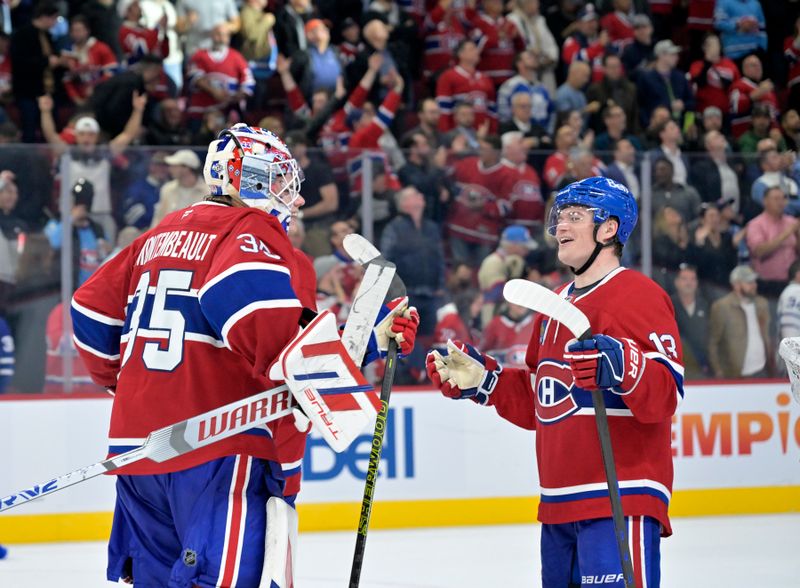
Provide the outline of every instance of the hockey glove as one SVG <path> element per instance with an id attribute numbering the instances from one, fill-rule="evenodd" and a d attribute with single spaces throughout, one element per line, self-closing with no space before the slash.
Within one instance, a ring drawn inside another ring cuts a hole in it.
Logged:
<path id="1" fill-rule="evenodd" d="M 443 355 L 436 350 L 430 352 L 426 359 L 426 369 L 430 379 L 434 384 L 445 396 L 458 399 L 469 398 L 480 404 L 486 405 L 498 381 L 502 368 L 493 357 L 482 353 L 470 345 L 463 342 L 448 340 L 447 349 Z"/>
<path id="2" fill-rule="evenodd" d="M 388 350 L 389 339 L 394 338 L 397 342 L 401 356 L 407 356 L 413 349 L 420 318 L 416 308 L 408 306 L 408 297 L 398 297 L 383 305 L 379 313 L 365 353 L 364 363 L 365 365 L 381 357 L 385 357 Z"/>
<path id="3" fill-rule="evenodd" d="M 633 340 L 626 338 L 620 340 L 606 335 L 595 335 L 594 337 L 581 341 L 573 340 L 567 343 L 564 357 L 568 360 L 577 386 L 585 390 L 602 389 L 609 389 L 618 394 L 626 394 L 632 391 L 643 374 L 645 359 L 638 346 Z"/>

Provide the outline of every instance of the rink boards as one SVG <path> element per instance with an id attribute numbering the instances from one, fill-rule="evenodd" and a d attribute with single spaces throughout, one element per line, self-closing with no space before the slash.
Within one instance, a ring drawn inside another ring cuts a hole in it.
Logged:
<path id="1" fill-rule="evenodd" d="M 451 401 L 428 389 L 399 389 L 393 394 L 372 521 L 373 528 L 396 528 L 533 522 L 536 516 L 538 479 L 535 467 L 533 433 L 519 429 L 499 418 L 494 410 L 466 401 Z M 792 512 L 800 512 L 800 406 L 791 399 L 787 383 L 763 382 L 747 384 L 729 383 L 687 387 L 685 398 L 673 423 L 673 453 L 675 457 L 675 482 L 671 516 L 685 516 Z M 103 459 L 111 399 L 100 396 L 75 398 L 0 399 L 0 495 L 9 494 Z M 107 538 L 114 498 L 113 478 L 97 478 L 0 515 L 0 541 L 10 543 L 69 540 L 91 540 Z M 303 465 L 303 489 L 299 503 L 301 530 L 355 529 L 371 443 L 371 433 L 358 439 L 345 453 L 335 454 L 317 437 L 311 436 Z"/>

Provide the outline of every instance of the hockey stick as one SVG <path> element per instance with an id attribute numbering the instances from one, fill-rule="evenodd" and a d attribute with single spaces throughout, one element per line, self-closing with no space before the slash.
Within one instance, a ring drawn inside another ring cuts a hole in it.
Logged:
<path id="1" fill-rule="evenodd" d="M 124 466 L 146 459 L 161 462 L 267 423 L 290 414 L 297 405 L 286 386 L 279 386 L 152 432 L 147 437 L 143 445 L 127 452 L 82 468 L 22 490 L 14 494 L 0 498 L 0 512 L 4 511 L 104 474 L 111 473 Z M 376 317 L 394 276 L 394 266 L 389 272 L 386 267 L 376 269 L 364 277 L 354 298 L 361 300 L 362 320 L 368 320 L 372 317 L 369 330 L 346 326 L 341 338 L 351 341 L 348 351 L 356 365 L 360 365 Z M 358 359 L 350 353 L 351 349 L 361 350 Z"/>
<path id="2" fill-rule="evenodd" d="M 505 284 L 503 294 L 507 301 L 531 309 L 555 320 L 563 325 L 579 340 L 586 340 L 592 336 L 590 323 L 585 314 L 566 299 L 538 284 L 522 279 L 512 279 Z M 630 552 L 621 501 L 619 485 L 615 464 L 605 404 L 602 393 L 599 389 L 593 389 L 591 394 L 595 412 L 596 422 L 611 505 L 615 536 L 620 557 L 625 587 L 631 588 L 635 586 Z"/>
<path id="3" fill-rule="evenodd" d="M 365 483 L 349 585 L 350 588 L 358 588 L 363 562 L 376 482 L 378 477 L 378 472 L 387 420 L 391 390 L 397 367 L 398 344 L 394 339 L 389 339 L 385 370 L 382 382 L 380 398 L 381 408 L 377 416 L 374 430 L 369 463 Z M 349 235 L 345 240 L 345 248 L 354 260 L 363 264 L 369 264 L 368 268 L 374 265 L 388 264 L 377 249 L 362 236 L 359 241 L 352 240 L 348 249 L 348 240 L 354 235 Z M 405 286 L 396 274 L 389 293 L 390 298 L 405 295 Z"/>
<path id="4" fill-rule="evenodd" d="M 296 405 L 287 387 L 280 386 L 231 403 L 152 432 L 148 435 L 143 445 L 127 452 L 74 471 L 0 499 L 0 512 L 4 511 L 103 474 L 111 473 L 120 468 L 147 458 L 159 463 L 276 420 L 290 414 Z"/>

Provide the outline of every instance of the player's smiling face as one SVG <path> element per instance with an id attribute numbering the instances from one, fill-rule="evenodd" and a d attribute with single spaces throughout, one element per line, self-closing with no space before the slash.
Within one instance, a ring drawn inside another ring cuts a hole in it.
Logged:
<path id="1" fill-rule="evenodd" d="M 555 236 L 558 243 L 558 257 L 561 262 L 572 267 L 580 267 L 589 257 L 595 248 L 593 212 L 585 207 L 575 206 L 568 206 L 559 211 L 555 231 Z"/>

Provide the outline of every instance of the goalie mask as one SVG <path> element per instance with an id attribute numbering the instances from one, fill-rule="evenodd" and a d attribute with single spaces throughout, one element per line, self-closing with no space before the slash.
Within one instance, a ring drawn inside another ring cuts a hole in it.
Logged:
<path id="1" fill-rule="evenodd" d="M 276 217 L 287 231 L 291 220 L 294 204 L 300 196 L 300 188 L 303 177 L 302 171 L 283 141 L 270 131 L 240 123 L 220 132 L 218 139 L 210 143 L 204 167 L 204 178 L 213 195 L 227 195 L 239 197 L 246 205 L 262 209 Z"/>

